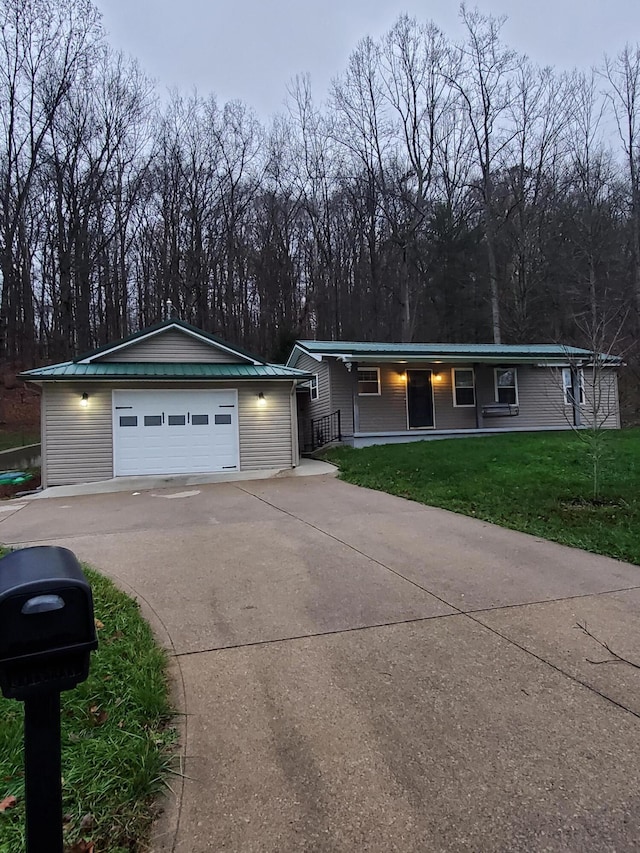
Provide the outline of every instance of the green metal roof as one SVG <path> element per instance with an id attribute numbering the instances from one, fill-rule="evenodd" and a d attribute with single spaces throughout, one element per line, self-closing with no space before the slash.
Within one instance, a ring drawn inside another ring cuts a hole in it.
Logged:
<path id="1" fill-rule="evenodd" d="M 144 362 L 100 362 L 81 364 L 71 361 L 25 371 L 20 374 L 21 378 L 28 380 L 76 380 L 81 379 L 104 380 L 122 379 L 199 380 L 250 380 L 254 379 L 273 380 L 302 380 L 310 378 L 310 374 L 295 369 L 273 364 L 190 363 Z"/>
<path id="2" fill-rule="evenodd" d="M 390 343 L 300 340 L 295 343 L 300 349 L 314 355 L 334 356 L 347 360 L 382 358 L 409 359 L 415 358 L 430 359 L 452 358 L 457 359 L 465 358 L 469 359 L 540 360 L 578 358 L 589 359 L 594 355 L 590 350 L 575 347 L 555 344 L 452 344 L 430 343 Z M 621 364 L 621 359 L 614 355 L 601 354 L 602 359 L 611 364 Z"/>

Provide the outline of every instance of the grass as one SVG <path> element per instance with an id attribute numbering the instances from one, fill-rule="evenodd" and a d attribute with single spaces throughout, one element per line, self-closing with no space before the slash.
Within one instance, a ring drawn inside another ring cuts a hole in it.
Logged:
<path id="1" fill-rule="evenodd" d="M 524 434 L 516 433 L 490 437 L 428 441 L 405 444 L 376 446 L 364 449 L 336 448 L 326 454 L 328 460 L 339 466 L 341 477 L 349 482 L 482 519 L 510 528 L 640 565 L 640 429 L 607 432 L 599 502 L 593 502 L 589 458 L 580 437 L 570 432 Z"/>
<path id="2" fill-rule="evenodd" d="M 119 590 L 107 579 L 85 568 L 92 587 L 100 643 L 98 651 L 93 653 L 89 679 L 74 690 L 62 694 L 62 761 L 65 844 L 69 850 L 81 839 L 91 840 L 100 853 L 130 853 L 144 850 L 153 816 L 153 803 L 169 770 L 171 746 L 176 734 L 168 725 L 171 709 L 169 704 L 165 653 L 157 647 L 149 627 L 140 615 L 138 604 Z M 0 853 L 20 853 L 24 850 L 23 703 L 0 697 L 0 801 L 11 794 L 17 798 L 17 806 L 0 813 Z"/>
<path id="3" fill-rule="evenodd" d="M 0 451 L 24 446 L 39 443 L 41 438 L 39 429 L 26 429 L 14 430 L 0 429 Z"/>

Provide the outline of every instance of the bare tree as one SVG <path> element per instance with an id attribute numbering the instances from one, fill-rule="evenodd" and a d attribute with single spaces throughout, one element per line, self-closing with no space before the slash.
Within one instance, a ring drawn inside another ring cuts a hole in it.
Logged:
<path id="1" fill-rule="evenodd" d="M 0 126 L 0 267 L 2 274 L 2 297 L 0 305 L 0 322 L 3 332 L 0 350 L 5 357 L 14 358 L 20 353 L 26 355 L 35 338 L 35 325 L 29 252 L 24 241 L 26 225 L 24 218 L 35 175 L 42 162 L 42 149 L 57 112 L 79 72 L 84 68 L 99 45 L 101 36 L 98 13 L 88 0 L 66 0 L 53 4 L 40 0 L 2 0 L 0 12 Z"/>
<path id="2" fill-rule="evenodd" d="M 601 496 L 602 483 L 607 457 L 609 430 L 619 425 L 620 412 L 614 369 L 621 364 L 620 353 L 623 342 L 626 313 L 604 309 L 595 319 L 590 310 L 574 319 L 583 345 L 592 353 L 588 363 L 584 366 L 584 358 L 576 358 L 568 351 L 568 366 L 557 375 L 566 402 L 571 404 L 572 418 L 568 421 L 583 446 L 589 463 L 591 484 L 591 500 L 598 501 Z"/>
<path id="3" fill-rule="evenodd" d="M 605 58 L 604 73 L 609 84 L 608 96 L 613 107 L 618 131 L 624 154 L 627 170 L 633 266 L 633 288 L 635 300 L 635 316 L 636 334 L 640 333 L 640 46 L 633 48 L 627 44 L 615 59 Z"/>
<path id="4" fill-rule="evenodd" d="M 525 61 L 518 67 L 513 86 L 513 96 L 508 110 L 514 134 L 510 144 L 504 149 L 501 156 L 505 219 L 502 240 L 506 250 L 505 277 L 506 292 L 503 299 L 507 306 L 505 324 L 516 341 L 528 340 L 537 333 L 538 321 L 547 289 L 547 265 L 545 255 L 545 245 L 551 225 L 550 213 L 556 202 L 559 188 L 559 165 L 568 118 L 564 105 L 567 95 L 567 79 L 556 76 L 550 68 L 540 69 Z"/>
<path id="5" fill-rule="evenodd" d="M 312 233 L 312 242 L 308 244 L 305 265 L 307 312 L 307 322 L 320 336 L 341 336 L 343 319 L 342 292 L 335 255 L 335 220 L 332 201 L 337 188 L 342 162 L 335 139 L 336 133 L 332 119 L 324 116 L 314 103 L 308 77 L 298 77 L 291 86 L 289 112 L 295 131 L 296 140 L 297 180 L 303 210 Z"/>
<path id="6" fill-rule="evenodd" d="M 604 140 L 604 123 L 605 103 L 598 90 L 596 74 L 575 74 L 570 89 L 570 115 L 567 138 L 568 168 L 564 190 L 573 209 L 571 230 L 568 235 L 576 250 L 579 262 L 576 266 L 577 310 L 579 317 L 588 308 L 591 318 L 591 325 L 595 327 L 609 297 L 605 297 L 607 256 L 611 248 L 611 213 L 618 205 L 614 163 Z"/>
<path id="7" fill-rule="evenodd" d="M 501 30 L 506 19 L 481 14 L 478 10 L 469 11 L 463 2 L 460 8 L 460 15 L 466 30 L 466 40 L 456 48 L 455 62 L 449 74 L 450 83 L 459 95 L 470 127 L 475 149 L 476 163 L 480 173 L 479 190 L 482 202 L 484 238 L 487 256 L 493 340 L 498 344 L 502 340 L 497 246 L 499 221 L 495 207 L 495 173 L 502 153 L 514 136 L 513 126 L 508 122 L 509 109 L 513 98 L 513 75 L 521 63 L 521 58 L 501 42 Z"/>
<path id="8" fill-rule="evenodd" d="M 394 157 L 396 168 L 392 174 L 396 186 L 389 186 L 387 170 L 381 170 L 382 196 L 390 227 L 401 252 L 400 282 L 401 340 L 413 340 L 416 322 L 415 304 L 426 282 L 425 259 L 418 244 L 428 216 L 433 211 L 438 149 L 446 133 L 445 120 L 453 104 L 452 91 L 443 70 L 448 57 L 448 45 L 441 31 L 432 23 L 421 25 L 407 16 L 402 16 L 384 40 L 381 56 L 381 75 L 384 82 L 384 91 L 394 129 L 395 144 Z M 420 279 L 411 286 L 417 272 Z"/>
<path id="9" fill-rule="evenodd" d="M 61 104 L 46 139 L 47 160 L 43 169 L 54 188 L 51 222 L 57 284 L 51 295 L 51 354 L 61 358 L 87 349 L 96 343 L 96 313 L 100 325 L 106 324 L 105 333 L 111 337 L 126 334 L 129 305 L 125 254 L 128 240 L 128 219 L 140 186 L 140 171 L 146 168 L 145 154 L 148 143 L 148 118 L 152 102 L 148 83 L 135 64 L 104 50 L 92 66 L 82 73 Z M 109 269 L 108 277 L 98 275 L 100 267 Z"/>

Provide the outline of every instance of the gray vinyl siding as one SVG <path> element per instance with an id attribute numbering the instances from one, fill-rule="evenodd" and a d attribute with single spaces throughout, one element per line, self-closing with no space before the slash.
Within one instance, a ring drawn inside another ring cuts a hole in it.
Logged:
<path id="1" fill-rule="evenodd" d="M 484 426 L 494 428 L 529 428 L 548 427 L 567 428 L 573 426 L 573 410 L 571 405 L 565 405 L 561 369 L 528 365 L 518 365 L 517 372 L 519 415 L 511 417 L 484 418 Z M 614 371 L 605 371 L 600 374 L 602 378 L 602 391 L 598 408 L 602 427 L 619 429 L 620 421 L 617 388 L 617 376 Z M 494 371 L 492 367 L 483 365 L 478 368 L 476 381 L 478 385 L 479 400 L 482 404 L 495 401 Z M 590 401 L 593 397 L 593 372 L 589 369 L 584 369 L 585 404 L 581 407 L 584 425 L 589 424 L 592 407 Z"/>
<path id="2" fill-rule="evenodd" d="M 358 395 L 359 419 L 359 432 L 377 432 L 394 431 L 407 429 L 406 398 L 406 381 L 403 377 L 404 365 L 380 365 L 380 396 Z M 361 367 L 372 368 L 377 366 L 366 364 Z"/>
<path id="3" fill-rule="evenodd" d="M 475 407 L 454 407 L 452 392 L 452 374 L 450 366 L 426 367 L 419 365 L 404 364 L 400 365 L 380 365 L 381 396 L 357 396 L 360 412 L 360 432 L 388 432 L 408 430 L 406 393 L 407 381 L 404 375 L 407 370 L 431 369 L 432 375 L 435 429 L 472 429 L 476 427 Z M 436 374 L 440 376 L 440 381 L 435 379 Z"/>
<path id="4" fill-rule="evenodd" d="M 328 364 L 330 379 L 330 411 L 341 411 L 341 428 L 344 436 L 351 436 L 353 432 L 353 388 L 356 380 L 353 372 L 348 371 L 344 363 L 332 359 Z"/>
<path id="5" fill-rule="evenodd" d="M 298 358 L 296 364 L 292 366 L 302 371 L 318 375 L 318 400 L 311 400 L 309 394 L 308 413 L 310 418 L 313 419 L 329 414 L 336 409 L 331 409 L 331 392 L 329 366 L 326 360 L 319 362 L 307 355 L 301 354 Z"/>
<path id="6" fill-rule="evenodd" d="M 307 354 L 299 353 L 295 363 L 289 364 L 294 368 L 318 375 L 318 400 L 310 400 L 304 410 L 305 416 L 299 427 L 303 430 L 305 417 L 309 421 L 332 413 L 339 410 L 341 419 L 341 428 L 343 436 L 351 436 L 353 432 L 353 406 L 352 389 L 354 380 L 352 372 L 348 371 L 344 364 L 332 358 L 323 360 L 319 362 Z"/>
<path id="7" fill-rule="evenodd" d="M 518 391 L 518 414 L 512 417 L 491 417 L 482 419 L 482 426 L 493 429 L 535 429 L 539 427 L 556 427 L 564 430 L 573 423 L 573 411 L 571 406 L 565 406 L 562 385 L 562 375 L 556 370 L 546 367 L 538 367 L 528 364 L 519 364 L 516 368 Z M 495 374 L 493 365 L 476 365 L 476 391 L 480 406 L 496 402 Z"/>
<path id="8" fill-rule="evenodd" d="M 42 454 L 47 486 L 92 482 L 113 478 L 112 391 L 121 385 L 83 382 L 79 383 L 44 383 L 43 398 Z M 238 388 L 240 461 L 241 471 L 292 467 L 296 459 L 294 451 L 295 425 L 292 421 L 291 396 L 292 382 L 278 382 L 237 384 L 231 383 L 204 384 L 200 383 L 127 383 L 127 389 L 197 389 Z M 89 393 L 89 406 L 84 410 L 79 404 L 83 392 Z M 267 401 L 266 407 L 258 407 L 257 400 L 261 390 Z"/>
<path id="9" fill-rule="evenodd" d="M 518 404 L 520 413 L 516 416 L 483 418 L 483 426 L 498 429 L 550 427 L 567 428 L 572 424 L 572 407 L 564 405 L 564 400 L 561 377 L 557 370 L 550 368 L 542 368 L 531 365 L 517 365 Z M 496 401 L 494 367 L 486 365 L 479 365 L 476 370 L 476 378 L 478 398 L 481 405 Z"/>
<path id="10" fill-rule="evenodd" d="M 476 407 L 455 407 L 453 393 L 453 364 L 427 365 L 397 364 L 365 365 L 380 368 L 381 392 L 379 396 L 357 396 L 359 411 L 359 433 L 378 433 L 407 431 L 406 379 L 401 375 L 408 369 L 431 369 L 434 405 L 434 431 L 446 430 L 503 429 L 569 428 L 573 423 L 573 408 L 564 404 L 561 370 L 533 365 L 517 365 L 517 376 L 519 412 L 517 416 L 487 417 L 476 423 Z M 350 372 L 343 363 L 331 358 L 319 363 L 309 356 L 300 355 L 293 366 L 323 376 L 319 381 L 320 399 L 310 403 L 312 418 L 340 409 L 343 437 L 353 436 L 353 403 L 354 371 Z M 619 428 L 620 422 L 616 371 L 604 371 L 600 407 L 602 427 Z M 474 368 L 477 402 L 479 407 L 496 401 L 493 364 L 455 364 L 459 368 Z M 585 391 L 587 399 L 582 409 L 584 424 L 589 422 L 591 372 L 585 369 Z M 324 370 L 328 370 L 328 380 L 324 379 Z"/>
<path id="11" fill-rule="evenodd" d="M 476 407 L 454 407 L 453 382 L 453 371 L 451 365 L 438 365 L 437 369 L 434 367 L 432 380 L 434 392 L 435 406 L 435 428 L 439 430 L 458 429 L 475 429 L 477 425 L 476 420 Z M 460 364 L 455 366 L 461 369 L 468 369 L 473 368 L 471 364 L 464 365 Z M 436 374 L 440 376 L 440 380 L 435 379 Z"/>
<path id="12" fill-rule="evenodd" d="M 379 396 L 358 395 L 359 433 L 378 433 L 408 430 L 406 395 L 406 380 L 402 376 L 406 369 L 431 369 L 434 405 L 434 430 L 460 430 L 477 428 L 475 407 L 454 407 L 452 364 L 434 365 L 429 368 L 410 364 L 372 365 L 380 368 L 381 392 Z M 552 427 L 560 429 L 567 428 L 574 422 L 572 408 L 565 405 L 560 371 L 552 368 L 542 368 L 532 365 L 517 365 L 519 412 L 517 416 L 485 418 L 481 427 L 495 429 Z M 352 402 L 351 398 L 352 376 L 341 363 L 331 361 L 331 411 L 341 408 L 344 434 L 349 436 L 352 431 Z M 599 406 L 601 425 L 608 428 L 619 428 L 620 422 L 616 371 L 604 371 Z M 459 368 L 474 368 L 477 400 L 480 406 L 496 401 L 493 366 L 484 364 L 468 365 L 458 364 Z M 587 423 L 589 419 L 592 380 L 590 371 L 585 370 L 584 377 L 586 401 L 583 407 L 583 422 Z"/>
<path id="13" fill-rule="evenodd" d="M 212 363 L 246 363 L 246 359 L 241 358 L 216 346 L 200 340 L 184 332 L 180 332 L 174 329 L 170 329 L 128 346 L 99 358 L 95 361 L 116 362 L 171 362 L 195 363 L 199 362 Z"/>
<path id="14" fill-rule="evenodd" d="M 112 432 L 112 403 L 111 388 L 89 383 L 78 385 L 71 383 L 43 383 L 44 417 L 42 427 L 43 443 L 42 452 L 46 475 L 46 486 L 52 486 L 91 482 L 110 479 L 113 475 Z M 89 405 L 84 409 L 78 404 L 83 392 L 89 393 Z"/>
<path id="15" fill-rule="evenodd" d="M 621 425 L 618 394 L 618 384 L 616 371 L 610 369 L 596 370 L 595 377 L 593 369 L 584 369 L 585 402 L 582 408 L 582 415 L 585 425 L 591 425 L 594 419 L 601 428 L 614 429 L 619 429 Z M 599 378 L 599 389 L 595 386 Z"/>

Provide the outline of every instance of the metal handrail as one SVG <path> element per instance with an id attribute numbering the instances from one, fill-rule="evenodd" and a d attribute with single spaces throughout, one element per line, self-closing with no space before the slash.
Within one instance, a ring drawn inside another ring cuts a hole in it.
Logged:
<path id="1" fill-rule="evenodd" d="M 340 409 L 332 413 L 310 420 L 310 431 L 309 440 L 305 442 L 305 450 L 312 452 L 329 443 L 342 440 L 341 423 L 341 416 Z"/>

